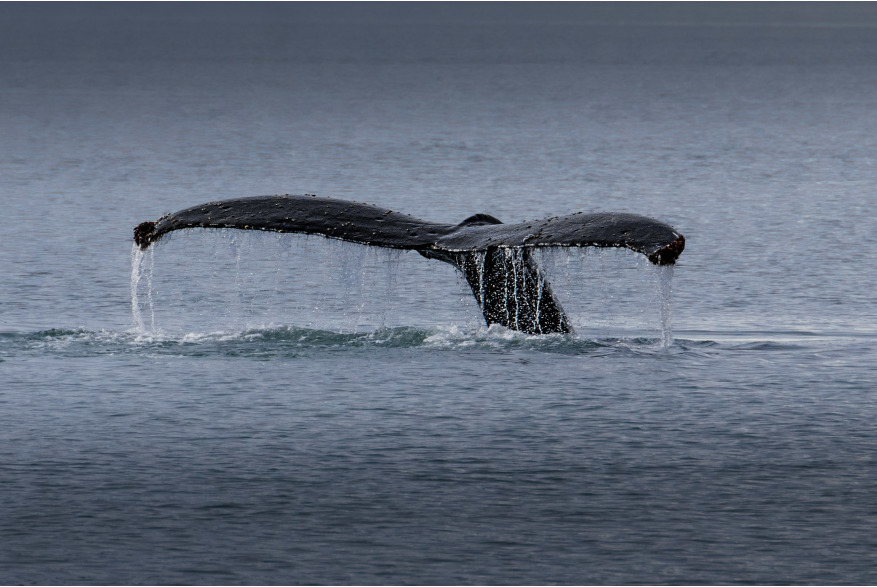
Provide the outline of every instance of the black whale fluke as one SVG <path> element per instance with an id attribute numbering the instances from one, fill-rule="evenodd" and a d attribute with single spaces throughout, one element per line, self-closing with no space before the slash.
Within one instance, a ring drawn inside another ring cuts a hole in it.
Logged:
<path id="1" fill-rule="evenodd" d="M 607 247 L 628 248 L 643 254 L 655 265 L 672 265 L 685 248 L 685 238 L 667 224 L 639 215 L 620 213 L 575 214 L 508 225 L 487 214 L 477 214 L 456 225 L 432 223 L 373 205 L 307 195 L 279 195 L 235 199 L 207 203 L 164 216 L 155 222 L 143 222 L 134 229 L 134 240 L 143 250 L 171 231 L 189 228 L 226 228 L 312 234 L 368 245 L 417 251 L 426 257 L 451 263 L 464 274 L 481 308 L 488 325 L 496 323 L 512 329 L 534 334 L 571 331 L 567 318 L 531 254 L 532 249 L 539 247 Z"/>

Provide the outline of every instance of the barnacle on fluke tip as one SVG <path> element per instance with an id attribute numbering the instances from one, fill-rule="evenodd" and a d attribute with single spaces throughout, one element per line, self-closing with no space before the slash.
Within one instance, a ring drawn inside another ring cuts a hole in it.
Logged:
<path id="1" fill-rule="evenodd" d="M 477 214 L 456 225 L 432 223 L 373 205 L 313 196 L 280 195 L 243 198 L 203 204 L 165 216 L 154 222 L 143 222 L 134 229 L 134 240 L 143 250 L 171 231 L 189 228 L 230 228 L 319 235 L 367 245 L 417 251 L 424 256 L 453 264 L 465 275 L 488 324 L 498 323 L 508 328 L 531 333 L 570 332 L 569 323 L 544 276 L 531 254 L 532 249 L 540 247 L 606 247 L 627 248 L 643 254 L 655 265 L 672 265 L 684 250 L 685 238 L 665 223 L 639 215 L 624 213 L 583 213 L 515 224 L 505 224 L 488 214 Z"/>

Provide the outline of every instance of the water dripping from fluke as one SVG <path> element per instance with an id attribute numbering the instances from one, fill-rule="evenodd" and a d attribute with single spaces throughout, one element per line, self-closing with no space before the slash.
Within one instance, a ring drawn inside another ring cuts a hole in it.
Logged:
<path id="1" fill-rule="evenodd" d="M 661 346 L 665 347 L 669 347 L 673 345 L 672 322 L 672 280 L 674 272 L 674 266 L 670 265 L 656 267 L 657 278 L 656 281 L 661 324 Z"/>
<path id="2" fill-rule="evenodd" d="M 136 246 L 132 249 L 131 290 L 132 320 L 134 330 L 139 334 L 145 334 L 147 330 L 155 331 L 155 312 L 153 295 L 154 249 L 142 250 Z M 146 325 L 141 308 L 140 287 L 145 277 L 146 304 L 149 310 L 149 330 Z"/>
<path id="3" fill-rule="evenodd" d="M 141 279 L 141 271 L 142 261 L 145 253 L 140 247 L 135 244 L 132 247 L 131 259 L 132 257 L 131 281 L 130 285 L 131 293 L 132 317 L 133 326 L 136 331 L 141 333 L 145 331 L 142 315 L 140 310 L 139 291 L 139 286 Z"/>
<path id="4" fill-rule="evenodd" d="M 644 255 L 661 273 L 661 304 L 662 344 L 671 345 L 670 279 L 673 265 L 686 246 L 684 237 L 667 224 L 647 217 L 624 213 L 576 214 L 508 225 L 487 214 L 477 214 L 456 225 L 431 223 L 372 205 L 327 198 L 283 195 L 243 198 L 199 205 L 137 226 L 134 235 L 136 248 L 152 251 L 150 246 L 172 231 L 191 228 L 241 229 L 289 233 L 312 234 L 372 247 L 416 251 L 427 258 L 441 260 L 454 266 L 464 275 L 488 326 L 495 324 L 528 334 L 572 333 L 572 326 L 545 275 L 532 254 L 534 250 L 553 247 L 627 248 Z M 132 255 L 132 305 L 135 327 L 144 328 L 136 290 L 143 272 L 143 258 L 136 250 Z M 152 329 L 155 325 L 151 280 L 151 256 L 144 271 L 148 284 Z M 361 287 L 355 268 L 345 277 L 344 288 L 354 291 Z"/>

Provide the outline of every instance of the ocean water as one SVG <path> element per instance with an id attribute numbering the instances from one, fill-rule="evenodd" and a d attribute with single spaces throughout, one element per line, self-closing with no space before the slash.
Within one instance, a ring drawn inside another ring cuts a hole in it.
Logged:
<path id="1" fill-rule="evenodd" d="M 0 583 L 7 584 L 512 584 L 877 583 L 877 321 L 874 194 L 877 169 L 877 11 L 872 4 L 665 5 L 382 5 L 0 5 Z M 688 245 L 673 270 L 652 268 L 642 257 L 625 251 L 541 251 L 538 256 L 576 327 L 575 335 L 529 336 L 483 325 L 473 297 L 451 266 L 418 256 L 299 236 L 227 231 L 179 232 L 142 255 L 131 247 L 134 225 L 204 201 L 276 193 L 310 193 L 371 203 L 450 224 L 480 212 L 511 222 L 579 211 L 633 212 L 662 219 L 684 234 Z"/>

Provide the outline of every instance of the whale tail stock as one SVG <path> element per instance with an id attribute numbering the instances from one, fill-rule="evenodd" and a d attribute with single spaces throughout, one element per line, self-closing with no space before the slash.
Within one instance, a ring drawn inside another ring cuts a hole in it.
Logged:
<path id="1" fill-rule="evenodd" d="M 568 333 L 571 327 L 547 280 L 533 258 L 532 250 L 541 247 L 605 247 L 628 248 L 643 254 L 655 265 L 672 265 L 685 248 L 685 238 L 667 224 L 639 215 L 619 213 L 576 214 L 508 225 L 487 214 L 477 214 L 456 225 L 432 223 L 372 205 L 314 196 L 281 195 L 244 198 L 207 203 L 164 216 L 156 221 L 140 223 L 134 230 L 135 243 L 144 250 L 169 232 L 189 228 L 230 228 L 320 235 L 367 245 L 417 251 L 425 257 L 451 263 L 464 275 L 481 309 L 487 324 L 497 324 L 531 334 Z"/>
<path id="2" fill-rule="evenodd" d="M 432 250 L 419 250 L 420 254 L 427 258 L 436 259 L 452 264 L 463 274 L 477 301 L 487 324 L 499 324 L 507 328 L 532 334 L 569 333 L 571 329 L 566 316 L 549 283 L 533 258 L 531 248 L 501 248 L 494 246 L 482 251 L 447 252 Z M 503 224 L 497 218 L 486 214 L 476 214 L 461 222 L 458 226 L 481 226 Z"/>

